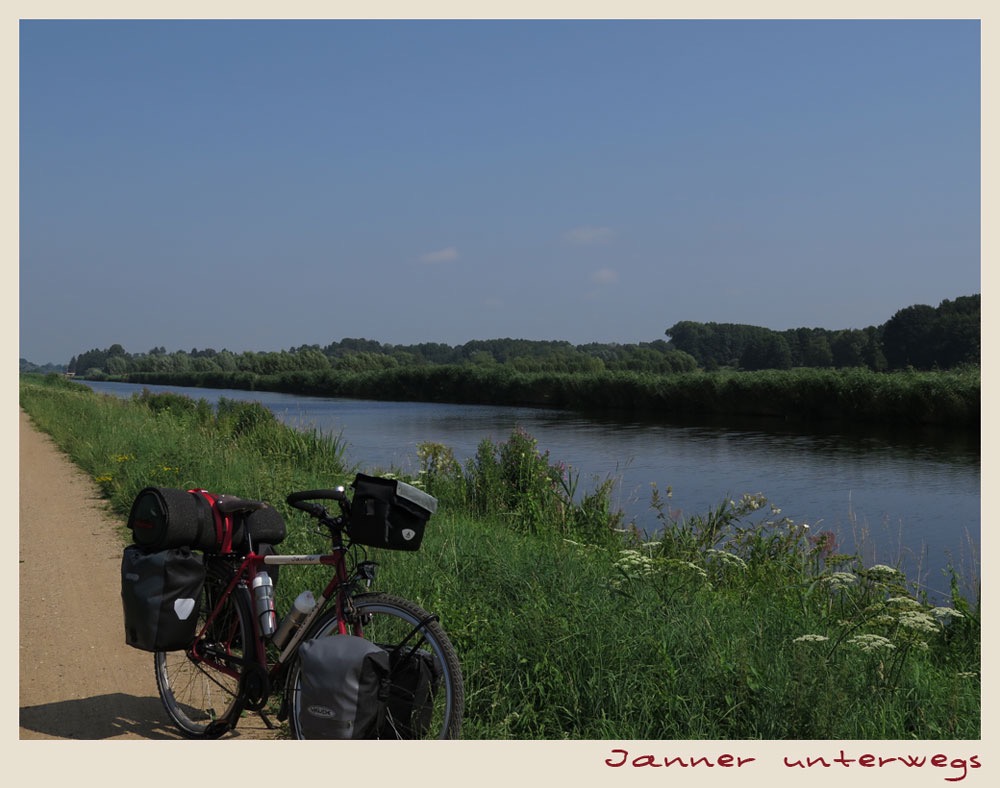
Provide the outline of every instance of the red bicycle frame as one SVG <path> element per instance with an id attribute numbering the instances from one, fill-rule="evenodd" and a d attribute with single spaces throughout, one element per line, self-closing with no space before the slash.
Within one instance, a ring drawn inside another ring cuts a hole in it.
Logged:
<path id="1" fill-rule="evenodd" d="M 334 601 L 339 634 L 348 634 L 347 619 L 344 608 L 349 582 L 345 557 L 346 549 L 339 543 L 330 554 L 290 555 L 261 555 L 251 552 L 247 554 L 197 635 L 189 657 L 198 662 L 209 662 L 216 670 L 238 679 L 242 668 L 232 666 L 233 660 L 241 666 L 249 661 L 245 652 L 243 658 L 235 657 L 230 653 L 220 659 L 199 652 L 199 645 L 238 586 L 248 587 L 251 579 L 266 566 L 299 565 L 325 565 L 334 567 L 333 576 L 317 599 L 315 607 L 306 617 L 272 664 L 267 661 L 266 638 L 261 634 L 256 600 L 253 595 L 248 594 L 252 615 L 254 662 L 266 670 L 270 679 L 275 678 L 330 600 Z M 362 635 L 360 622 L 355 622 L 352 634 Z"/>

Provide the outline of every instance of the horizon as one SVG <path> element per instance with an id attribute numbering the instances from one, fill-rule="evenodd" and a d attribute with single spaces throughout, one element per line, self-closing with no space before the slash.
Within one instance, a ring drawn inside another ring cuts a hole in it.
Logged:
<path id="1" fill-rule="evenodd" d="M 650 340 L 640 340 L 633 342 L 621 342 L 613 340 L 576 343 L 563 339 L 534 339 L 510 336 L 502 337 L 483 337 L 470 339 L 459 343 L 434 343 L 430 341 L 415 341 L 403 343 L 384 342 L 370 337 L 353 337 L 345 336 L 322 343 L 318 342 L 306 342 L 280 348 L 245 348 L 237 350 L 226 347 L 217 349 L 207 345 L 202 346 L 194 345 L 189 349 L 179 347 L 171 349 L 162 344 L 153 346 L 145 351 L 131 351 L 125 343 L 119 341 L 104 347 L 91 347 L 74 352 L 67 362 L 37 362 L 21 355 L 21 360 L 40 366 L 66 366 L 79 355 L 94 350 L 105 350 L 116 344 L 121 345 L 129 356 L 148 355 L 151 350 L 162 347 L 170 354 L 177 352 L 189 353 L 195 351 L 211 350 L 217 353 L 228 352 L 237 355 L 248 352 L 268 353 L 273 352 L 286 352 L 305 347 L 318 347 L 322 349 L 328 346 L 350 340 L 377 342 L 380 346 L 389 348 L 418 346 L 425 344 L 443 344 L 453 348 L 458 348 L 473 342 L 520 341 L 551 343 L 568 343 L 574 347 L 581 347 L 589 344 L 606 345 L 637 345 L 659 341 L 670 342 L 665 332 L 661 338 Z M 893 316 L 891 315 L 880 323 L 858 328 L 829 328 L 818 326 L 801 326 L 784 329 L 775 329 L 754 324 L 734 324 L 728 321 L 689 321 L 695 323 L 741 325 L 757 327 L 779 332 L 801 330 L 801 329 L 827 331 L 832 333 L 848 330 L 866 330 L 870 328 L 878 328 Z M 978 293 L 970 293 L 939 300 L 936 304 L 922 304 L 936 308 L 943 302 L 982 295 Z M 916 304 L 901 308 L 897 312 L 910 306 L 921 306 Z"/>
<path id="2" fill-rule="evenodd" d="M 179 347 L 171 349 L 160 343 L 142 351 L 129 350 L 128 345 L 120 340 L 103 347 L 92 347 L 75 351 L 67 361 L 50 361 L 38 362 L 22 355 L 20 359 L 39 366 L 66 366 L 79 355 L 94 350 L 105 350 L 115 344 L 121 345 L 129 355 L 146 355 L 155 348 L 164 347 L 167 353 L 213 350 L 218 353 L 226 351 L 237 355 L 248 352 L 270 353 L 290 351 L 297 348 L 318 346 L 322 348 L 349 340 L 372 341 L 384 347 L 406 347 L 427 344 L 443 344 L 456 349 L 472 342 L 517 341 L 562 343 L 567 342 L 575 347 L 591 344 L 606 345 L 636 345 L 658 341 L 670 342 L 665 329 L 663 335 L 655 339 L 630 341 L 602 340 L 579 343 L 557 338 L 544 339 L 510 336 L 480 337 L 457 343 L 436 343 L 431 340 L 421 340 L 405 342 L 387 342 L 370 337 L 344 336 L 323 342 L 302 342 L 285 347 L 267 348 L 247 348 L 235 349 L 224 347 L 217 349 L 209 345 L 192 345 L 190 349 Z M 791 331 L 803 329 L 833 332 L 852 330 L 863 330 L 880 327 L 899 311 L 908 307 L 924 305 L 937 308 L 942 302 L 981 295 L 977 292 L 945 298 L 931 304 L 910 304 L 896 310 L 884 320 L 870 326 L 831 328 L 816 326 L 801 326 L 779 329 L 747 323 L 737 324 L 730 321 L 705 321 L 693 320 L 689 322 L 755 326 L 778 332 Z"/>
<path id="3" fill-rule="evenodd" d="M 159 346 L 267 352 L 362 337 L 387 345 L 464 344 L 480 337 L 609 344 L 654 342 L 680 320 L 836 331 L 882 325 L 900 309 L 980 293 L 980 20 L 547 20 L 543 21 L 359 20 L 20 21 L 20 356 L 39 366 L 118 343 L 135 355 Z"/>

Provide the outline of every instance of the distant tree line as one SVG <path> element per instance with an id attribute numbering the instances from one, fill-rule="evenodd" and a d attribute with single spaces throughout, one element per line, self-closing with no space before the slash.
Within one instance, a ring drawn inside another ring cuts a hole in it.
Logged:
<path id="1" fill-rule="evenodd" d="M 61 365 L 49 363 L 39 365 L 31 362 L 24 358 L 19 358 L 19 369 L 20 373 L 26 373 L 47 374 L 52 373 L 61 374 L 67 372 L 67 366 L 64 364 Z"/>
<path id="2" fill-rule="evenodd" d="M 456 347 L 438 343 L 425 343 L 407 346 L 384 344 L 373 340 L 346 338 L 326 346 L 306 345 L 280 351 L 235 353 L 227 350 L 197 349 L 169 353 L 161 346 L 141 354 L 130 354 L 119 344 L 82 353 L 71 360 L 68 370 L 87 377 L 101 376 L 122 377 L 137 373 L 229 372 L 274 375 L 290 372 L 336 371 L 352 373 L 375 372 L 404 367 L 433 366 L 508 367 L 518 372 L 570 372 L 635 371 L 659 373 L 694 371 L 698 364 L 690 355 L 672 348 L 664 339 L 647 343 L 574 346 L 568 342 L 504 339 L 472 341 Z"/>
<path id="3" fill-rule="evenodd" d="M 947 369 L 980 363 L 980 294 L 944 301 L 937 307 L 915 305 L 900 310 L 884 324 L 863 329 L 831 330 L 816 328 L 801 328 L 778 331 L 751 325 L 682 321 L 667 329 L 671 347 L 690 354 L 702 369 L 734 368 L 749 371 L 767 369 L 864 367 L 876 371 L 913 368 L 918 370 Z"/>
<path id="4" fill-rule="evenodd" d="M 754 370 L 804 368 L 866 368 L 873 371 L 950 369 L 980 363 L 980 294 L 943 301 L 938 307 L 916 305 L 900 310 L 882 326 L 841 330 L 802 328 L 779 331 L 752 325 L 682 321 L 665 330 L 668 339 L 634 344 L 598 343 L 575 345 L 568 342 L 515 339 L 474 340 L 459 346 L 436 343 L 397 345 L 350 337 L 322 346 L 315 344 L 268 352 L 199 349 L 170 352 L 157 346 L 145 353 L 131 354 L 120 344 L 84 352 L 72 358 L 67 371 L 88 377 L 122 377 L 138 374 L 242 373 L 261 376 L 328 372 L 363 373 L 422 366 L 505 367 L 517 373 L 579 373 L 630 372 L 664 374 L 723 369 Z"/>

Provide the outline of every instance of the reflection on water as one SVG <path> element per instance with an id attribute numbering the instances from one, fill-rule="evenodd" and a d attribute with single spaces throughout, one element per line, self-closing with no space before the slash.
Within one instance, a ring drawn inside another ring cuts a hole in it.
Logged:
<path id="1" fill-rule="evenodd" d="M 524 428 L 538 440 L 539 448 L 580 472 L 582 484 L 611 476 L 619 480 L 620 505 L 639 526 L 653 531 L 659 524 L 649 505 L 651 484 L 672 488 L 671 508 L 682 513 L 701 513 L 727 499 L 760 491 L 787 516 L 816 528 L 833 530 L 848 550 L 858 536 L 867 538 L 869 560 L 893 564 L 903 559 L 911 576 L 918 576 L 932 588 L 947 589 L 943 572 L 950 560 L 966 577 L 977 572 L 980 523 L 980 450 L 978 434 L 906 429 L 802 430 L 781 421 L 745 421 L 738 423 L 667 424 L 653 421 L 623 421 L 543 409 L 326 399 L 273 393 L 149 386 L 152 391 L 171 390 L 215 402 L 221 397 L 258 400 L 291 426 L 312 427 L 344 437 L 350 460 L 367 469 L 391 468 L 416 471 L 416 446 L 426 440 L 446 444 L 461 461 L 473 456 L 482 439 L 505 440 L 516 425 Z M 126 384 L 87 383 L 97 390 L 127 397 L 143 387 Z"/>

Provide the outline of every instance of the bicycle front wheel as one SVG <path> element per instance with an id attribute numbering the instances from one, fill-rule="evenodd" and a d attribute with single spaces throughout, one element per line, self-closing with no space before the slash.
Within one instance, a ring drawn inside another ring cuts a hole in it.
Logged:
<path id="1" fill-rule="evenodd" d="M 357 618 L 361 623 L 364 637 L 390 653 L 391 683 L 384 719 L 371 738 L 392 739 L 455 739 L 459 737 L 464 707 L 464 686 L 458 658 L 454 648 L 437 619 L 409 600 L 385 594 L 376 593 L 356 596 L 353 600 Z M 297 721 L 302 710 L 300 706 L 300 664 L 297 659 L 289 670 L 286 687 L 292 738 L 303 738 Z M 332 611 L 323 616 L 313 627 L 310 638 L 336 636 L 339 630 L 336 613 Z"/>
<path id="2" fill-rule="evenodd" d="M 253 635 L 247 595 L 244 589 L 236 588 L 226 601 L 203 638 L 186 651 L 156 652 L 154 658 L 156 680 L 161 700 L 170 718 L 186 737 L 198 739 L 216 738 L 235 727 L 246 700 L 244 685 L 245 664 L 244 657 L 253 658 Z M 232 578 L 232 571 L 227 567 L 214 563 L 209 565 L 200 604 L 197 632 L 201 631 Z"/>

